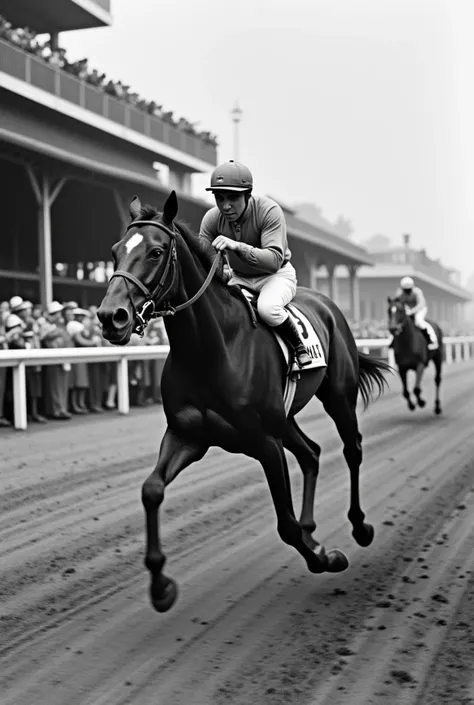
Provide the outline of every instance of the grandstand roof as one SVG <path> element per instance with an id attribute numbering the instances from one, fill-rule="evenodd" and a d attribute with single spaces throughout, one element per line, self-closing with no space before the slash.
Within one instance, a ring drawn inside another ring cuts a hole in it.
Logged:
<path id="1" fill-rule="evenodd" d="M 373 260 L 371 256 L 366 249 L 348 239 L 326 230 L 295 215 L 296 211 L 279 199 L 268 196 L 278 203 L 284 212 L 288 227 L 289 234 L 339 256 L 355 264 L 363 264 L 370 265 Z"/>
<path id="2" fill-rule="evenodd" d="M 434 275 L 415 266 L 402 264 L 381 263 L 377 263 L 372 267 L 362 266 L 357 273 L 360 279 L 399 279 L 404 276 L 411 276 L 417 281 L 433 286 L 449 294 L 465 301 L 472 301 L 472 294 L 465 289 L 451 282 L 439 278 Z M 345 278 L 347 275 L 343 268 L 340 273 L 338 271 L 338 277 Z M 318 273 L 318 277 L 325 278 L 325 272 Z"/>
<path id="3" fill-rule="evenodd" d="M 110 0 L 0 0 L 0 14 L 4 15 L 14 26 L 28 27 L 39 33 L 53 33 L 112 25 L 112 16 L 110 12 Z"/>

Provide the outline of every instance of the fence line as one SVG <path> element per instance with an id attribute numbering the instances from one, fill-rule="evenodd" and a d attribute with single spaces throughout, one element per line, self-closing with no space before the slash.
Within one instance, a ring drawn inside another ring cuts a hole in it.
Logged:
<path id="1" fill-rule="evenodd" d="M 117 366 L 117 383 L 118 411 L 122 414 L 129 414 L 128 360 L 139 360 L 162 359 L 167 357 L 170 346 L 162 345 L 160 346 L 134 346 L 119 348 L 74 348 L 52 349 L 0 350 L 0 367 L 13 367 L 14 428 L 18 430 L 25 430 L 27 426 L 26 366 L 39 366 L 84 362 L 115 362 Z M 447 364 L 474 358 L 474 335 L 458 337 L 448 337 L 444 338 L 445 358 Z M 379 355 L 388 358 L 389 364 L 394 365 L 393 350 L 388 348 L 389 338 L 380 339 L 356 339 L 357 347 L 363 352 L 378 351 Z"/>

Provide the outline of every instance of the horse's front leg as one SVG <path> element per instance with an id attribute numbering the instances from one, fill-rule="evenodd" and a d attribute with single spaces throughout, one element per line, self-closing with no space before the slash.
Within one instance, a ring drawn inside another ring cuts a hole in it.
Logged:
<path id="1" fill-rule="evenodd" d="M 421 388 L 421 382 L 425 368 L 424 363 L 419 363 L 416 369 L 416 377 L 415 386 L 413 391 L 417 400 L 418 406 L 421 408 L 425 407 L 426 401 L 422 398 L 421 393 L 422 395 Z"/>
<path id="2" fill-rule="evenodd" d="M 310 571 L 314 573 L 328 572 L 339 572 L 347 567 L 348 563 L 344 554 L 336 549 L 326 553 L 320 550 L 316 553 L 305 543 L 302 528 L 296 519 L 292 501 L 290 480 L 282 441 L 268 435 L 260 442 L 252 455 L 262 463 L 272 497 L 277 517 L 278 534 L 285 543 L 294 547 L 304 558 Z"/>
<path id="3" fill-rule="evenodd" d="M 159 527 L 158 510 L 164 498 L 164 489 L 184 468 L 201 459 L 208 450 L 208 446 L 181 437 L 168 428 L 163 438 L 157 463 L 155 469 L 145 481 L 142 488 L 142 501 L 146 515 L 146 551 L 145 564 L 151 575 L 150 596 L 153 607 L 160 612 L 166 612 L 174 603 L 177 596 L 177 586 L 175 581 L 165 576 L 162 571 L 166 559 L 161 549 L 159 534 Z"/>
<path id="4" fill-rule="evenodd" d="M 408 407 L 412 411 L 416 408 L 414 404 L 411 399 L 407 384 L 407 375 L 408 369 L 404 368 L 399 369 L 399 373 L 403 388 L 402 394 L 407 401 Z"/>

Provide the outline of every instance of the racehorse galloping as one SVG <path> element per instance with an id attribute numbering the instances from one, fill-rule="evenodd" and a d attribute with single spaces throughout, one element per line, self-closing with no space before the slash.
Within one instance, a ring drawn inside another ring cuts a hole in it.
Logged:
<path id="1" fill-rule="evenodd" d="M 156 467 L 143 484 L 142 499 L 146 515 L 147 546 L 145 564 L 151 574 L 151 602 L 160 613 L 169 609 L 177 598 L 176 582 L 163 574 L 165 558 L 161 547 L 158 514 L 166 486 L 187 466 L 202 459 L 212 445 L 233 453 L 242 453 L 259 461 L 263 467 L 275 507 L 279 536 L 303 556 L 311 573 L 338 572 L 349 567 L 347 558 L 340 550 L 327 551 L 311 537 L 316 527 L 313 514 L 314 499 L 321 447 L 302 432 L 293 418 L 316 394 L 334 421 L 343 442 L 343 451 L 350 471 L 351 485 L 349 517 L 357 544 L 368 547 L 374 536 L 373 527 L 367 523 L 359 501 L 359 469 L 362 459 L 362 437 L 357 426 L 356 405 L 359 390 L 366 406 L 376 388 L 381 392 L 385 385 L 384 372 L 389 366 L 359 353 L 347 322 L 335 304 L 325 296 L 305 288 L 298 288 L 295 302 L 317 330 L 326 356 L 327 367 L 302 371 L 288 418 L 285 412 L 283 394 L 287 366 L 275 336 L 268 327 L 254 322 L 239 287 L 227 286 L 221 255 L 198 239 L 184 224 L 175 221 L 179 205 L 174 190 L 166 201 L 162 213 L 133 199 L 130 206 L 131 222 L 124 237 L 111 248 L 116 268 L 98 312 L 105 338 L 117 345 L 127 344 L 133 332 L 141 332 L 152 315 L 172 313 L 164 318 L 170 349 L 162 375 L 162 395 L 167 424 Z M 284 447 L 294 454 L 305 476 L 301 520 L 296 520 L 292 502 L 290 481 Z"/>
<path id="2" fill-rule="evenodd" d="M 422 397 L 421 384 L 424 370 L 432 360 L 435 367 L 435 405 L 434 410 L 437 415 L 441 414 L 441 407 L 439 395 L 441 380 L 441 374 L 443 359 L 443 335 L 441 329 L 436 323 L 429 321 L 438 339 L 438 347 L 432 351 L 428 347 L 428 342 L 423 331 L 416 326 L 411 316 L 408 315 L 404 304 L 396 298 L 388 297 L 388 328 L 393 337 L 393 347 L 395 360 L 403 386 L 403 396 L 407 401 L 409 409 L 413 411 L 416 407 L 412 400 L 407 385 L 407 376 L 408 370 L 414 370 L 416 375 L 415 386 L 413 390 L 418 406 L 422 408 L 427 404 Z"/>

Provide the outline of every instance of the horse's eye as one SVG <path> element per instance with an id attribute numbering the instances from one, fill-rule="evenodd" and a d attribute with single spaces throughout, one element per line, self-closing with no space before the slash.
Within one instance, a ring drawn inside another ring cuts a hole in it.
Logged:
<path id="1" fill-rule="evenodd" d="M 162 250 L 158 249 L 155 249 L 150 252 L 149 257 L 154 260 L 159 259 L 162 253 Z"/>

